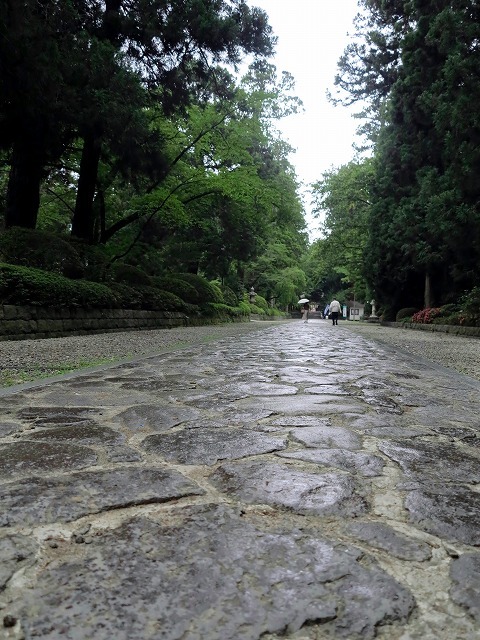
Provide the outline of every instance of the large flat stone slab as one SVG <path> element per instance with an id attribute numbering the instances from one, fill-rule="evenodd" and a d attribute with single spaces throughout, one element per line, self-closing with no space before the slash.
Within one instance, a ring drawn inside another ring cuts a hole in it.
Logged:
<path id="1" fill-rule="evenodd" d="M 74 442 L 86 445 L 114 445 L 123 443 L 126 437 L 122 434 L 108 427 L 104 427 L 93 424 L 80 424 L 73 426 L 64 426 L 52 428 L 44 428 L 33 433 L 29 432 L 26 436 L 30 441 L 45 440 L 59 442 Z"/>
<path id="2" fill-rule="evenodd" d="M 37 545 L 33 539 L 19 534 L 0 534 L 0 592 L 4 590 L 8 582 L 14 574 L 33 564 L 35 559 L 34 555 L 37 549 Z"/>
<path id="3" fill-rule="evenodd" d="M 475 483 L 480 483 L 480 459 L 455 446 L 436 442 L 424 442 L 415 440 L 409 444 L 403 441 L 395 442 L 382 442 L 377 446 L 380 450 L 400 465 L 404 472 L 408 475 L 441 481 L 449 481 Z"/>
<path id="4" fill-rule="evenodd" d="M 314 394 L 313 395 L 345 396 L 352 395 L 338 385 L 328 384 L 321 384 L 314 386 L 308 387 L 304 389 L 304 393 Z"/>
<path id="5" fill-rule="evenodd" d="M 304 427 L 291 429 L 289 433 L 293 439 L 309 447 L 330 448 L 340 448 L 352 450 L 361 448 L 362 444 L 362 438 L 348 429 L 340 427 L 324 426 L 317 426 L 315 427 Z"/>
<path id="6" fill-rule="evenodd" d="M 254 382 L 234 382 L 224 386 L 225 392 L 230 395 L 238 395 L 238 397 L 257 396 L 275 396 L 294 395 L 298 392 L 295 386 L 283 384 L 278 384 L 270 382 Z"/>
<path id="7" fill-rule="evenodd" d="M 361 567 L 358 553 L 339 548 L 323 538 L 291 531 L 268 533 L 252 525 L 222 506 L 187 507 L 170 516 L 165 524 L 137 517 L 112 531 L 106 531 L 91 544 L 82 548 L 81 558 L 71 546 L 60 559 L 40 568 L 38 578 L 11 607 L 11 613 L 18 618 L 26 637 L 53 640 L 63 637 L 79 640 L 159 640 L 257 640 L 269 633 L 289 636 L 308 624 L 316 624 L 331 637 L 368 640 L 375 637 L 377 625 L 406 622 L 415 605 L 412 595 L 380 569 Z"/>
<path id="8" fill-rule="evenodd" d="M 144 504 L 161 503 L 187 496 L 205 494 L 200 487 L 176 471 L 161 468 L 149 469 L 134 467 L 123 467 L 108 471 L 82 472 L 49 479 L 33 478 L 0 486 L 0 526 L 11 526 L 21 524 L 28 526 L 57 522 L 69 522 L 84 516 L 109 510 Z"/>
<path id="9" fill-rule="evenodd" d="M 274 411 L 253 407 L 247 410 L 239 409 L 234 406 L 219 407 L 213 414 L 215 420 L 224 421 L 228 425 L 250 425 L 268 417 L 274 413 Z"/>
<path id="10" fill-rule="evenodd" d="M 480 621 L 480 553 L 465 553 L 457 559 L 453 559 L 450 569 L 450 574 L 453 584 L 450 591 L 450 596 L 455 603 L 465 608 L 478 624 Z"/>
<path id="11" fill-rule="evenodd" d="M 278 453 L 278 457 L 300 460 L 317 464 L 324 466 L 338 468 L 365 477 L 373 477 L 381 475 L 385 463 L 380 457 L 366 453 L 348 451 L 341 449 L 310 449 L 293 452 Z"/>
<path id="12" fill-rule="evenodd" d="M 142 405 L 134 406 L 120 413 L 115 419 L 132 431 L 136 431 L 149 430 L 157 432 L 167 431 L 172 428 L 184 422 L 194 420 L 200 417 L 201 413 L 196 409 L 189 407 L 173 403 L 168 405 Z"/>
<path id="13" fill-rule="evenodd" d="M 333 375 L 334 370 L 330 369 L 324 373 L 319 373 L 318 369 L 314 368 L 296 367 L 283 367 L 279 373 L 279 379 L 287 383 L 307 385 L 311 386 L 330 385 L 336 384 L 338 380 L 337 376 Z"/>
<path id="14" fill-rule="evenodd" d="M 366 406 L 362 403 L 338 396 L 326 396 L 307 394 L 299 394 L 294 396 L 284 396 L 274 397 L 262 396 L 246 398 L 236 402 L 236 406 L 244 408 L 254 406 L 289 415 L 294 414 L 309 415 L 325 415 L 349 412 L 361 413 L 367 410 Z"/>
<path id="15" fill-rule="evenodd" d="M 432 555 L 432 551 L 430 546 L 423 542 L 414 540 L 397 532 L 391 527 L 385 524 L 378 522 L 353 522 L 346 525 L 346 531 L 351 535 L 374 548 L 382 550 L 395 557 L 403 560 L 416 561 L 425 561 L 430 559 Z"/>
<path id="16" fill-rule="evenodd" d="M 50 391 L 46 389 L 32 393 L 33 397 L 41 395 L 43 401 L 51 406 L 65 407 L 72 404 L 78 407 L 90 407 L 94 406 L 105 407 L 119 407 L 126 406 L 148 402 L 149 396 L 148 392 L 135 391 L 131 390 L 123 390 L 120 394 L 114 385 L 97 385 L 86 387 L 80 387 L 75 390 L 72 389 L 69 383 L 65 383 L 59 382 L 52 386 Z"/>
<path id="17" fill-rule="evenodd" d="M 435 485 L 411 491 L 406 498 L 405 505 L 409 512 L 410 520 L 418 527 L 432 534 L 449 541 L 456 541 L 475 546 L 480 546 L 480 494 L 461 486 L 450 486 Z"/>
<path id="18" fill-rule="evenodd" d="M 358 490 L 357 484 L 350 476 L 334 473 L 311 473 L 299 470 L 288 464 L 265 463 L 259 460 L 239 463 L 221 465 L 210 477 L 210 482 L 220 490 L 250 504 L 262 503 L 289 508 L 298 513 L 325 515 L 357 516 L 365 513 L 368 508 L 366 500 Z"/>
<path id="19" fill-rule="evenodd" d="M 148 452 L 157 454 L 168 461 L 192 465 L 212 465 L 221 460 L 243 458 L 249 456 L 262 454 L 285 449 L 287 445 L 287 438 L 274 437 L 246 428 L 200 428 L 186 429 L 170 434 L 152 435 L 145 438 L 142 443 L 142 447 Z"/>
<path id="20" fill-rule="evenodd" d="M 11 443 L 0 444 L 0 479 L 9 480 L 16 477 L 29 476 L 40 474 L 50 474 L 56 471 L 67 471 L 84 468 L 95 465 L 97 461 L 97 455 L 89 448 L 76 444 L 24 440 Z"/>
<path id="21" fill-rule="evenodd" d="M 38 427 L 45 427 L 61 425 L 93 424 L 99 413 L 98 410 L 92 407 L 56 407 L 31 406 L 20 409 L 17 413 L 18 418 L 23 421 L 32 422 Z"/>
<path id="22" fill-rule="evenodd" d="M 5 421 L 0 421 L 0 438 L 2 438 L 10 435 L 21 430 L 21 425 L 20 423 Z"/>
<path id="23" fill-rule="evenodd" d="M 276 416 L 272 419 L 268 421 L 268 424 L 275 426 L 286 427 L 302 427 L 306 426 L 319 427 L 324 427 L 331 426 L 331 421 L 327 418 L 314 416 L 310 415 L 306 416 L 300 415 L 294 415 L 290 416 Z"/>
<path id="24" fill-rule="evenodd" d="M 380 438 L 405 438 L 409 439 L 429 435 L 433 435 L 433 431 L 427 428 L 402 426 L 385 426 L 383 427 L 378 427 L 368 428 L 364 430 L 364 434 Z"/>

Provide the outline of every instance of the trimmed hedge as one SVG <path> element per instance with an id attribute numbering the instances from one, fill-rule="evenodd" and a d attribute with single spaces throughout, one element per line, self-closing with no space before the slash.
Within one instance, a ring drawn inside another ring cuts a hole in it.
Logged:
<path id="1" fill-rule="evenodd" d="M 239 303 L 239 298 L 231 288 L 225 285 L 221 285 L 220 287 L 225 304 L 229 305 L 231 307 L 237 307 Z"/>
<path id="2" fill-rule="evenodd" d="M 185 303 L 177 296 L 169 292 L 160 290 L 154 287 L 148 286 L 142 286 L 132 287 L 122 283 L 111 283 L 109 286 L 116 296 L 117 301 L 119 308 L 126 308 L 152 310 L 167 311 L 185 311 Z"/>
<path id="3" fill-rule="evenodd" d="M 187 301 L 194 304 L 203 305 L 209 303 L 224 303 L 223 295 L 219 287 L 211 283 L 204 278 L 195 274 L 186 273 L 176 274 L 175 278 L 185 282 L 193 287 L 195 291 L 193 298 L 188 298 Z"/>
<path id="4" fill-rule="evenodd" d="M 166 311 L 181 311 L 193 313 L 198 312 L 198 307 L 185 304 L 183 300 L 171 293 L 149 286 L 142 286 L 132 287 L 125 284 L 112 282 L 108 285 L 82 280 L 71 280 L 60 275 L 37 269 L 0 263 L 0 300 L 2 304 L 44 306 L 62 306 L 69 307 L 73 306 L 97 308 L 127 308 Z"/>
<path id="5" fill-rule="evenodd" d="M 85 271 L 84 264 L 79 254 L 69 241 L 67 237 L 63 238 L 56 234 L 45 231 L 14 227 L 4 231 L 0 235 L 0 261 L 10 264 L 39 269 L 44 271 L 51 272 L 73 278 L 79 278 L 83 276 Z"/>
<path id="6" fill-rule="evenodd" d="M 119 306 L 115 295 L 110 288 L 102 284 L 81 280 L 72 280 L 60 275 L 37 269 L 0 263 L 0 300 L 4 304 L 43 306 L 77 306 L 110 308 Z"/>
<path id="7" fill-rule="evenodd" d="M 263 308 L 243 302 L 233 305 L 224 304 L 221 288 L 199 276 L 184 274 L 178 277 L 152 278 L 151 282 L 155 285 L 169 286 L 188 294 L 188 302 L 171 291 L 144 284 L 130 285 L 123 282 L 111 282 L 103 284 L 84 280 L 72 280 L 61 275 L 43 270 L 4 263 L 0 263 L 0 303 L 23 306 L 64 307 L 139 309 L 157 311 L 177 311 L 185 313 L 193 321 L 207 318 L 215 322 L 225 322 L 246 317 L 251 313 L 274 315 L 276 310 L 268 308 L 266 312 Z M 123 272 L 136 277 L 134 270 L 127 269 Z"/>
<path id="8" fill-rule="evenodd" d="M 152 279 L 142 270 L 134 266 L 122 263 L 114 265 L 112 269 L 112 275 L 115 282 L 125 284 L 133 287 L 142 286 L 152 286 Z"/>
<path id="9" fill-rule="evenodd" d="M 205 315 L 213 317 L 221 317 L 226 316 L 232 318 L 237 318 L 243 316 L 248 316 L 250 312 L 240 307 L 232 307 L 228 305 L 221 303 L 208 303 L 202 307 Z"/>
<path id="10" fill-rule="evenodd" d="M 188 303 L 193 303 L 198 297 L 195 287 L 181 279 L 173 275 L 171 276 L 153 277 L 152 280 L 153 285 L 158 288 L 171 293 L 177 296 Z"/>

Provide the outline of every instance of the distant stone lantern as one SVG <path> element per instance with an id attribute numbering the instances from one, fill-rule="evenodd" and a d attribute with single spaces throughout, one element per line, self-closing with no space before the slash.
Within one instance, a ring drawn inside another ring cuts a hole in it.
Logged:
<path id="1" fill-rule="evenodd" d="M 372 318 L 377 318 L 376 311 L 376 302 L 373 298 L 370 302 L 372 308 L 370 316 Z"/>
<path id="2" fill-rule="evenodd" d="M 249 300 L 250 304 L 254 304 L 255 303 L 256 295 L 257 295 L 255 291 L 253 286 L 252 286 L 249 292 Z"/>

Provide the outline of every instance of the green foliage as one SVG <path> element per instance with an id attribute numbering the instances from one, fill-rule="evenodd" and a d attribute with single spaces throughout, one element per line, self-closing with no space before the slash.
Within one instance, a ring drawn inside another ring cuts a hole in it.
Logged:
<path id="1" fill-rule="evenodd" d="M 188 302 L 201 305 L 213 302 L 218 303 L 224 303 L 222 294 L 218 286 L 211 283 L 201 276 L 195 274 L 183 273 L 176 276 L 181 280 L 192 286 L 195 291 L 193 298 L 188 299 Z"/>
<path id="2" fill-rule="evenodd" d="M 261 57 L 272 53 L 273 41 L 265 12 L 242 3 L 221 0 L 217 2 L 177 1 L 169 3 L 153 0 L 141 10 L 125 2 L 107 3 L 99 1 L 49 3 L 48 10 L 35 0 L 26 0 L 21 5 L 14 3 L 0 10 L 0 22 L 3 37 L 0 41 L 0 57 L 3 67 L 15 72 L 0 74 L 0 146 L 14 149 L 7 210 L 7 225 L 35 227 L 40 183 L 50 167 L 55 166 L 77 136 L 83 140 L 82 162 L 78 170 L 77 196 L 72 223 L 73 234 L 87 241 L 95 241 L 99 231 L 96 227 L 106 200 L 104 192 L 117 173 L 137 187 L 146 181 L 154 184 L 164 178 L 168 168 L 160 150 L 162 144 L 151 144 L 156 135 L 145 116 L 151 103 L 158 104 L 165 115 L 184 109 L 194 97 L 204 102 L 217 95 L 226 96 L 229 90 L 221 72 L 212 73 L 211 62 L 239 63 L 243 54 Z M 101 164 L 108 155 L 108 170 L 102 171 Z"/>
<path id="3" fill-rule="evenodd" d="M 145 309 L 163 311 L 180 311 L 193 316 L 198 315 L 200 310 L 198 306 L 187 303 L 178 296 L 166 290 L 152 286 L 143 285 L 131 286 L 121 283 L 114 282 L 109 284 L 116 297 L 121 308 L 130 309 Z"/>
<path id="4" fill-rule="evenodd" d="M 305 272 L 300 267 L 290 267 L 280 271 L 276 278 L 274 293 L 277 301 L 277 305 L 285 307 L 289 305 L 295 305 L 301 292 L 306 289 L 307 281 Z"/>
<path id="5" fill-rule="evenodd" d="M 418 308 L 414 307 L 407 307 L 399 310 L 396 315 L 396 322 L 400 322 L 406 318 L 410 318 L 416 313 L 419 311 Z"/>
<path id="6" fill-rule="evenodd" d="M 463 313 L 475 314 L 480 313 L 480 287 L 478 286 L 461 296 L 458 303 Z"/>
<path id="7" fill-rule="evenodd" d="M 251 309 L 250 305 L 248 301 L 241 301 L 238 303 L 238 307 L 241 311 L 243 316 L 244 315 L 248 315 L 251 313 Z"/>
<path id="8" fill-rule="evenodd" d="M 198 298 L 195 287 L 179 277 L 173 274 L 159 277 L 153 277 L 152 282 L 156 287 L 174 294 L 186 302 L 191 302 Z"/>
<path id="9" fill-rule="evenodd" d="M 6 264 L 0 264 L 0 299 L 3 304 L 8 304 L 42 306 L 67 306 L 102 307 L 109 308 L 118 306 L 117 300 L 113 292 L 107 287 L 97 283 L 68 279 L 60 275 L 36 269 Z"/>
<path id="10" fill-rule="evenodd" d="M 225 285 L 220 285 L 220 289 L 225 303 L 231 307 L 237 307 L 239 302 L 239 298 L 233 290 L 229 286 Z"/>
<path id="11" fill-rule="evenodd" d="M 459 300 L 459 306 L 460 310 L 458 314 L 459 320 L 459 324 L 470 326 L 480 326 L 480 287 L 478 286 L 461 296 Z"/>
<path id="12" fill-rule="evenodd" d="M 260 308 L 262 309 L 264 313 L 268 313 L 269 309 L 270 309 L 269 305 L 266 299 L 261 296 L 257 294 L 255 298 L 255 306 Z"/>
<path id="13" fill-rule="evenodd" d="M 108 277 L 109 259 L 109 255 L 103 245 L 90 245 L 80 240 L 70 237 L 69 242 L 79 256 L 82 264 L 83 272 L 83 277 L 88 280 L 96 282 L 102 282 Z"/>
<path id="14" fill-rule="evenodd" d="M 128 309 L 141 309 L 143 305 L 143 296 L 141 291 L 122 283 L 111 282 L 108 286 L 109 288 L 114 294 L 119 308 Z"/>
<path id="15" fill-rule="evenodd" d="M 185 304 L 179 297 L 169 292 L 160 290 L 150 286 L 140 285 L 135 288 L 140 292 L 142 299 L 141 308 L 146 309 L 162 311 L 185 311 Z"/>
<path id="16" fill-rule="evenodd" d="M 259 315 L 265 315 L 265 310 L 255 304 L 253 304 L 249 303 L 249 313 Z"/>
<path id="17" fill-rule="evenodd" d="M 114 281 L 119 283 L 123 283 L 134 287 L 139 286 L 151 286 L 152 282 L 151 278 L 146 273 L 140 269 L 131 265 L 127 264 L 116 263 L 112 269 L 112 273 Z"/>
<path id="18" fill-rule="evenodd" d="M 6 67 L 16 71 L 0 76 L 0 161 L 4 170 L 0 175 L 0 199 L 5 201 L 6 225 L 38 226 L 50 235 L 39 239 L 34 253 L 14 247 L 2 259 L 13 262 L 21 255 L 24 264 L 95 282 L 111 284 L 122 306 L 165 305 L 151 291 L 142 293 L 141 286 L 165 290 L 178 295 L 194 315 L 200 306 L 211 302 L 235 307 L 244 289 L 253 285 L 266 300 L 276 295 L 292 301 L 308 282 L 298 266 L 309 245 L 298 182 L 288 158 L 292 148 L 279 137 L 273 121 L 302 109 L 291 76 L 260 59 L 273 45 L 264 11 L 225 0 L 217 2 L 175 1 L 169 5 L 153 0 L 149 11 L 137 13 L 127 2 L 108 5 L 97 0 L 87 3 L 53 3 L 46 13 L 35 0 L 28 0 L 0 15 L 10 38 L 0 44 L 0 57 Z M 210 66 L 228 60 L 238 62 L 245 52 L 253 53 L 254 61 L 240 82 L 223 67 Z M 166 272 L 203 273 L 206 282 L 171 279 L 165 286 L 155 279 Z M 60 245 L 71 228 L 73 236 L 66 245 Z M 209 279 L 229 286 L 209 284 Z M 23 201 L 22 184 L 28 197 Z"/>
<path id="19" fill-rule="evenodd" d="M 374 187 L 371 193 L 365 260 L 368 285 L 379 302 L 393 311 L 411 304 L 428 307 L 457 298 L 461 291 L 474 287 L 480 278 L 480 233 L 478 168 L 480 164 L 480 121 L 477 106 L 480 96 L 480 83 L 478 79 L 480 22 L 478 6 L 461 0 L 453 2 L 385 2 L 381 0 L 362 0 L 364 12 L 357 20 L 355 41 L 348 47 L 340 61 L 336 84 L 348 95 L 343 102 L 367 101 L 367 111 L 376 121 L 371 139 L 375 142 Z"/>
<path id="20" fill-rule="evenodd" d="M 368 270 L 364 255 L 368 237 L 368 223 L 374 171 L 371 158 L 360 161 L 355 161 L 324 173 L 321 180 L 313 185 L 314 211 L 316 216 L 323 219 L 322 229 L 324 237 L 318 244 L 319 251 L 313 251 L 317 262 L 309 261 L 309 268 L 314 279 L 314 289 L 321 289 L 328 298 L 336 294 L 343 298 L 363 300 L 367 297 L 368 289 L 366 278 Z M 333 273 L 339 274 L 341 284 L 334 278 Z"/>
<path id="21" fill-rule="evenodd" d="M 21 267 L 5 264 L 0 264 L 0 299 L 3 304 L 43 306 L 78 306 L 98 308 L 127 308 L 166 311 L 179 311 L 194 313 L 198 313 L 198 307 L 194 305 L 189 305 L 173 294 L 150 286 L 140 285 L 132 287 L 122 283 L 113 282 L 110 286 L 82 280 L 71 280 L 59 275 L 31 268 Z"/>
<path id="22" fill-rule="evenodd" d="M 13 227 L 3 232 L 0 236 L 0 259 L 5 262 L 39 269 L 64 275 L 70 277 L 80 277 L 84 272 L 84 267 L 81 259 L 74 247 L 69 244 L 68 239 L 48 232 L 17 227 Z"/>
<path id="23" fill-rule="evenodd" d="M 228 305 L 221 303 L 208 303 L 203 306 L 204 314 L 208 317 L 215 317 L 222 320 L 230 320 L 235 319 L 249 315 L 242 307 L 232 307 Z"/>

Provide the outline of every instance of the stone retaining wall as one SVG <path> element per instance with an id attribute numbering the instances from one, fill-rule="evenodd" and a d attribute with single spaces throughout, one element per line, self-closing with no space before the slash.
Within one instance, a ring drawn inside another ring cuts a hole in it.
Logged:
<path id="1" fill-rule="evenodd" d="M 386 322 L 382 320 L 381 325 L 386 326 L 400 328 L 419 330 L 434 332 L 439 332 L 448 333 L 454 335 L 460 335 L 472 337 L 480 337 L 480 327 L 474 327 L 455 325 L 426 324 L 416 323 Z"/>
<path id="2" fill-rule="evenodd" d="M 26 339 L 49 338 L 92 333 L 103 333 L 121 331 L 168 328 L 188 325 L 188 317 L 180 312 L 174 312 L 143 310 L 105 309 L 65 308 L 49 308 L 33 306 L 26 306 L 0 305 L 0 341 Z"/>

